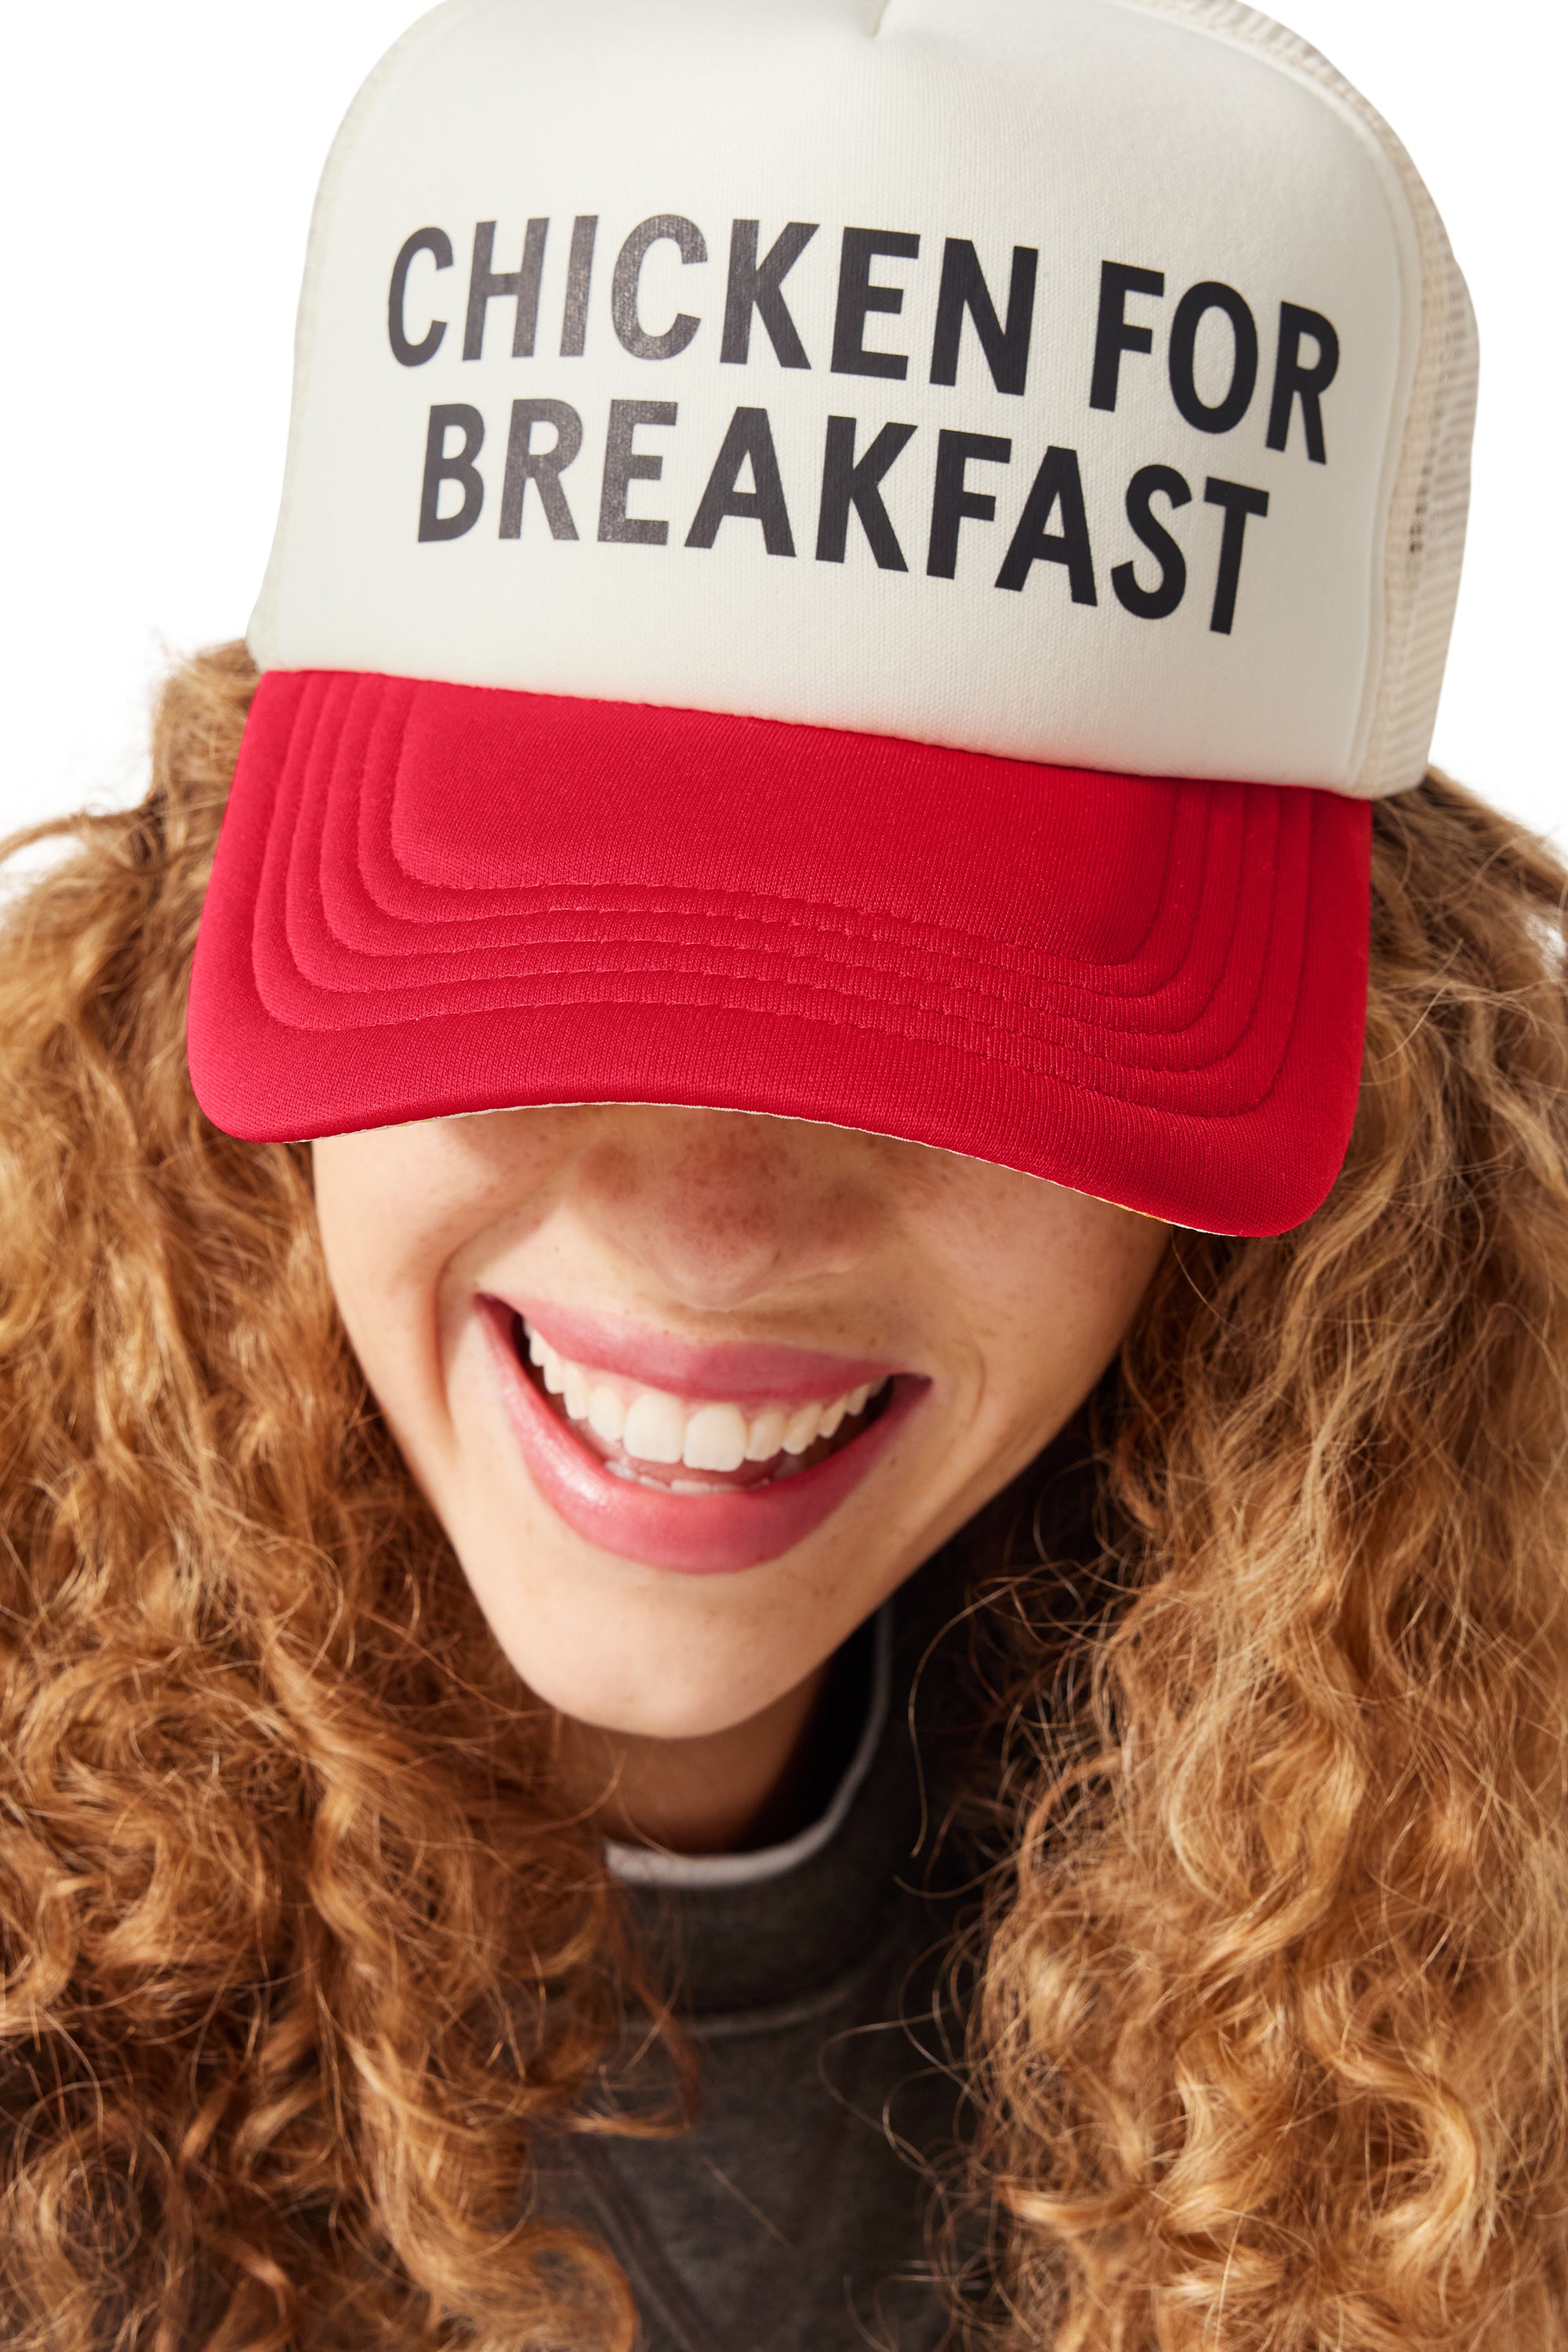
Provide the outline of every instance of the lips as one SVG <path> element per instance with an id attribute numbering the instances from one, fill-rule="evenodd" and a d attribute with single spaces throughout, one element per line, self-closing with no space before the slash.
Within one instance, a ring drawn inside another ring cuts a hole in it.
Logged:
<path id="1" fill-rule="evenodd" d="M 526 1318 L 516 1301 L 488 1298 L 481 1302 L 502 1398 L 535 1485 L 562 1518 L 588 1541 L 616 1556 L 686 1575 L 735 1573 L 774 1560 L 810 1535 L 853 1493 L 887 1451 L 928 1391 L 929 1381 L 878 1361 L 768 1346 L 708 1347 L 530 1302 Z M 747 1461 L 739 1433 L 750 1435 L 752 1454 L 792 1430 L 797 1444 Z M 637 1443 L 653 1447 L 652 1459 L 640 1458 L 612 1435 L 618 1416 Z M 576 1425 L 566 1412 L 569 1380 Z"/>
<path id="2" fill-rule="evenodd" d="M 760 1407 L 774 1401 L 796 1404 L 835 1397 L 866 1383 L 879 1384 L 899 1371 L 893 1363 L 775 1345 L 701 1343 L 521 1297 L 499 1301 L 522 1317 L 563 1358 L 696 1402 L 735 1402 L 745 1407 Z"/>

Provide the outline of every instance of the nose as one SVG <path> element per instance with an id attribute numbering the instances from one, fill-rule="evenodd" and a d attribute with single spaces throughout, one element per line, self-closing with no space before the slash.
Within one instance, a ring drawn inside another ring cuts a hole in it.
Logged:
<path id="1" fill-rule="evenodd" d="M 637 1264 L 670 1299 L 696 1311 L 731 1312 L 777 1294 L 806 1288 L 841 1277 L 874 1246 L 879 1217 L 869 1139 L 848 1131 L 757 1115 L 647 1106 L 607 1109 L 577 1171 L 576 1206 L 615 1251 Z"/>

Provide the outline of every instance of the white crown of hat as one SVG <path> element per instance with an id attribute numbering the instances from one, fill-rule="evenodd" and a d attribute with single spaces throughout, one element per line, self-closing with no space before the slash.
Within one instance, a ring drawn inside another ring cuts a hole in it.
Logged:
<path id="1" fill-rule="evenodd" d="M 1435 207 L 1407 156 L 1374 112 L 1307 44 L 1233 0 L 447 0 L 394 48 L 354 104 L 324 175 L 308 260 L 284 511 L 250 643 L 263 667 L 374 671 L 480 686 L 742 713 L 1092 769 L 1315 785 L 1371 798 L 1416 782 L 1427 758 L 1462 558 L 1476 374 L 1473 316 Z"/>

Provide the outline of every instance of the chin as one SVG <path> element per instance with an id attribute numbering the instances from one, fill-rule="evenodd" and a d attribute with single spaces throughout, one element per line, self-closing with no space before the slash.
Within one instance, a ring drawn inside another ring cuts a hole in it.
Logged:
<path id="1" fill-rule="evenodd" d="M 645 1604 L 668 1596 L 587 1591 L 565 1564 L 553 1591 L 535 1576 L 525 1594 L 506 1575 L 468 1579 L 494 1638 L 522 1685 L 551 1711 L 610 1735 L 652 1739 L 688 1740 L 716 1736 L 754 1717 L 782 1697 L 822 1662 L 809 1635 L 798 1655 L 794 1643 L 778 1639 L 780 1630 L 750 1620 L 728 1626 L 694 1622 L 696 1612 L 672 1624 L 662 1609 Z M 826 1656 L 833 1638 L 827 1628 L 822 1652 Z"/>
<path id="2" fill-rule="evenodd" d="M 688 1741 L 719 1736 L 764 1712 L 820 1666 L 864 1611 L 852 1611 L 842 1626 L 814 1589 L 801 1590 L 794 1577 L 765 1603 L 753 1578 L 687 1578 L 598 1554 L 565 1531 L 524 1523 L 510 1541 L 500 1538 L 496 1515 L 479 1517 L 469 1496 L 468 1511 L 442 1514 L 459 1566 L 498 1645 L 527 1690 L 553 1713 L 616 1737 Z"/>
<path id="3" fill-rule="evenodd" d="M 602 1635 L 584 1628 L 582 1650 L 573 1657 L 508 1652 L 521 1679 L 542 1703 L 562 1717 L 619 1738 L 686 1742 L 716 1737 L 764 1711 L 813 1670 L 809 1663 L 786 1679 L 755 1682 L 738 1669 L 727 1672 L 718 1661 L 707 1674 L 650 1672 L 643 1660 L 606 1655 Z"/>

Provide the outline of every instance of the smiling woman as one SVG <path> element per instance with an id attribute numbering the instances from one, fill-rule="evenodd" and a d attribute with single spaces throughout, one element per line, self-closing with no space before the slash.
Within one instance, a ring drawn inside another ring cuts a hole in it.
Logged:
<path id="1" fill-rule="evenodd" d="M 834 1656 L 880 1605 L 1066 1423 L 1104 1372 L 1167 1242 L 1163 1225 L 1007 1170 L 844 1129 L 694 1109 L 600 1106 L 507 1113 L 342 1136 L 315 1145 L 315 1190 L 326 1261 L 352 1342 L 404 1454 L 454 1542 L 487 1620 L 525 1685 L 568 1718 L 638 1740 L 637 1769 L 616 1769 L 617 1819 L 668 1843 L 738 1843 L 784 1774 Z M 700 1744 L 723 1735 L 724 1764 L 707 1800 L 720 1823 L 676 1821 L 660 1782 L 689 1791 Z"/>
<path id="2" fill-rule="evenodd" d="M 1441 223 L 1393 135 L 1320 58 L 1231 0 L 447 1 L 372 79 L 327 171 L 307 276 L 289 481 L 253 633 L 169 678 L 141 807 L 68 824 L 0 938 L 0 2333 L 17 2352 L 833 2352 L 985 2342 L 1002 2352 L 1548 2352 L 1568 2326 L 1568 877 L 1542 845 L 1426 767 L 1463 534 L 1475 334 Z M 562 475 L 592 461 L 602 528 L 580 538 Z"/>
<path id="3" fill-rule="evenodd" d="M 1323 1209 L 1282 1241 L 1207 1241 L 1003 1168 L 862 1131 L 721 1111 L 607 1104 L 461 1117 L 295 1146 L 237 1144 L 200 1117 L 181 1064 L 184 984 L 255 672 L 237 647 L 170 682 L 144 807 L 73 826 L 77 851 L 16 908 L 0 964 L 5 1205 L 4 2111 L 12 2135 L 0 2272 L 7 2343 L 97 2352 L 156 2317 L 173 2345 L 550 2344 L 627 2345 L 634 2304 L 652 2347 L 849 2345 L 877 2310 L 901 2347 L 938 2343 L 952 2304 L 1012 2344 L 1099 2342 L 1103 2317 L 1224 2308 L 1239 2341 L 1551 2345 L 1563 2315 L 1563 1964 L 1568 1956 L 1568 1636 L 1563 1612 L 1568 1062 L 1559 867 L 1527 836 L 1435 779 L 1378 812 L 1366 1071 L 1348 1166 Z M 711 1409 L 796 1444 L 728 1473 L 684 1458 Z M 769 1499 L 828 1475 L 831 1505 L 780 1529 Z M 949 2242 L 921 2286 L 931 2176 L 944 2175 Z M 956 2148 L 953 2069 L 967 2033 L 971 2126 Z"/>

